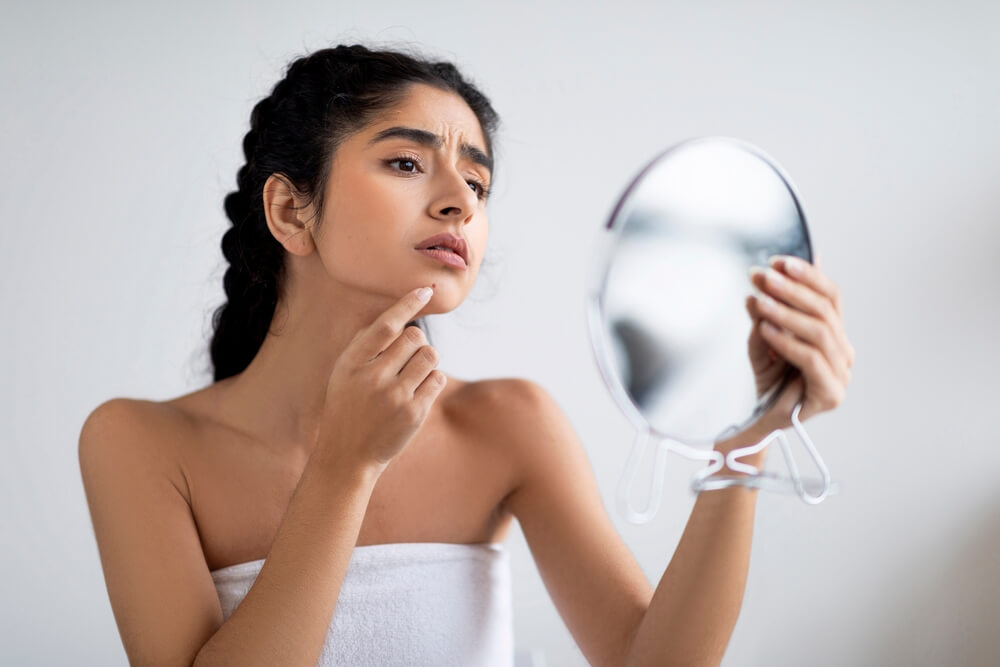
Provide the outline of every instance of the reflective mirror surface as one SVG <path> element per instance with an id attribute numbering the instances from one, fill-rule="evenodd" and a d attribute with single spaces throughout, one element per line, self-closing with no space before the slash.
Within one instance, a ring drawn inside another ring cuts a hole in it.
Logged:
<path id="1" fill-rule="evenodd" d="M 623 194 L 608 221 L 591 298 L 591 331 L 603 378 L 623 409 L 652 433 L 693 446 L 710 446 L 730 431 L 745 429 L 764 413 L 798 371 L 790 365 L 782 379 L 759 396 L 747 352 L 752 321 L 744 303 L 748 295 L 757 291 L 748 279 L 753 265 L 764 267 L 772 254 L 794 255 L 813 261 L 806 220 L 793 188 L 783 170 L 757 148 L 732 138 L 710 137 L 686 141 L 663 152 L 642 169 Z"/>

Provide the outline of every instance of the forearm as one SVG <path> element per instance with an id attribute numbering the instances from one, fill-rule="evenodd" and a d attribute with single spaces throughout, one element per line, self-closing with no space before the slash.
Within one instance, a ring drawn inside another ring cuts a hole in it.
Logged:
<path id="1" fill-rule="evenodd" d="M 304 470 L 257 579 L 239 606 L 202 648 L 194 665 L 315 665 L 318 661 L 346 572 L 377 476 L 374 471 L 359 466 L 339 465 L 334 461 L 311 462 Z"/>
<path id="2" fill-rule="evenodd" d="M 655 591 L 649 606 L 633 635 L 626 665 L 718 665 L 724 654 L 740 611 L 748 573 L 757 490 L 738 486 L 729 488 L 702 492 L 698 497 L 677 548 Z M 739 435 L 718 448 L 725 450 L 760 442 L 759 433 Z M 748 463 L 761 464 L 762 454 L 744 459 Z"/>

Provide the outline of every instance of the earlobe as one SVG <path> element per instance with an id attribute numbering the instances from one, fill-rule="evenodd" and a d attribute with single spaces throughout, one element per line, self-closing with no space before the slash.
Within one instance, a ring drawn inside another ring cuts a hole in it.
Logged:
<path id="1" fill-rule="evenodd" d="M 268 227 L 275 238 L 288 252 L 298 255 L 308 255 L 315 247 L 311 231 L 314 225 L 310 224 L 311 207 L 305 204 L 281 174 L 272 174 L 265 183 L 263 189 L 263 206 Z"/>

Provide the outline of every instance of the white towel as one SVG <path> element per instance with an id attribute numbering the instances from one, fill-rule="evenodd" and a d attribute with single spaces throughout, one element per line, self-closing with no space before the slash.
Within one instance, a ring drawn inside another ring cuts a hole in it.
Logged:
<path id="1" fill-rule="evenodd" d="M 393 543 L 355 547 L 349 564 L 318 665 L 324 667 L 337 665 L 364 666 L 512 666 L 514 657 L 509 558 L 501 543 L 478 544 L 432 543 Z M 263 565 L 264 559 L 218 569 L 211 573 L 219 595 L 224 619 L 228 619 L 247 593 Z"/>

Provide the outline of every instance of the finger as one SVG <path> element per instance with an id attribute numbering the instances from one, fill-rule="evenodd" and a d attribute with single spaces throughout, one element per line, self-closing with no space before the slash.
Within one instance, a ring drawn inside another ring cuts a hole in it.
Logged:
<path id="1" fill-rule="evenodd" d="M 751 363 L 762 363 L 765 351 L 770 349 L 760 334 L 758 325 L 762 316 L 753 295 L 749 295 L 745 301 L 745 306 L 752 320 L 750 335 L 748 338 L 748 351 Z"/>
<path id="2" fill-rule="evenodd" d="M 832 302 L 809 286 L 796 280 L 792 277 L 775 268 L 763 269 L 759 267 L 752 267 L 752 282 L 764 293 L 768 294 L 784 303 L 816 317 L 825 318 L 833 314 L 833 306 Z"/>
<path id="3" fill-rule="evenodd" d="M 807 402 L 815 402 L 821 409 L 828 410 L 837 407 L 843 399 L 844 385 L 837 377 L 824 355 L 816 348 L 796 338 L 792 333 L 775 328 L 765 319 L 761 324 L 762 335 L 782 356 L 799 369 L 803 376 L 807 387 Z"/>
<path id="4" fill-rule="evenodd" d="M 387 358 L 389 372 L 395 375 L 399 383 L 411 393 L 415 393 L 418 387 L 432 374 L 439 362 L 439 355 L 433 346 L 424 344 L 425 339 L 422 331 L 416 327 L 407 327 L 405 331 L 407 335 L 401 336 L 383 356 Z"/>
<path id="5" fill-rule="evenodd" d="M 789 307 L 771 298 L 763 293 L 760 297 L 754 297 L 757 302 L 756 307 L 765 319 L 778 327 L 794 334 L 797 338 L 822 352 L 831 368 L 842 382 L 847 383 L 848 356 L 847 352 L 838 339 L 836 334 L 826 321 L 813 317 Z"/>
<path id="6" fill-rule="evenodd" d="M 815 266 L 797 256 L 775 256 L 771 258 L 771 263 L 774 268 L 779 269 L 792 278 L 812 287 L 829 298 L 838 316 L 838 320 L 835 324 L 835 330 L 842 345 L 847 352 L 848 368 L 853 366 L 856 354 L 854 347 L 849 341 L 843 326 L 843 314 L 841 292 L 837 285 L 821 271 L 820 256 L 817 252 L 815 258 Z"/>
<path id="7" fill-rule="evenodd" d="M 838 343 L 846 351 L 845 358 L 852 358 L 851 347 L 843 327 L 842 317 L 834 304 L 824 295 L 805 283 L 772 267 L 766 270 L 753 266 L 752 282 L 764 293 L 769 294 L 780 302 L 789 305 L 826 322 L 830 325 Z"/>
<path id="8" fill-rule="evenodd" d="M 814 265 L 799 257 L 786 255 L 779 255 L 769 258 L 769 265 L 777 270 L 810 287 L 815 291 L 827 297 L 834 306 L 837 312 L 841 313 L 841 300 L 840 291 L 836 284 L 827 276 L 823 273 L 818 264 Z"/>
<path id="9" fill-rule="evenodd" d="M 380 315 L 369 325 L 359 332 L 358 351 L 365 360 L 372 360 L 380 354 L 396 340 L 408 323 L 414 320 L 419 312 L 426 306 L 432 296 L 432 292 L 422 299 L 418 295 L 419 289 L 415 289 L 404 296 Z"/>
<path id="10" fill-rule="evenodd" d="M 414 399 L 421 400 L 429 401 L 438 396 L 447 384 L 447 376 L 441 371 L 435 369 L 429 373 L 423 381 L 414 391 Z"/>
<path id="11" fill-rule="evenodd" d="M 754 295 L 748 295 L 745 300 L 745 307 L 752 320 L 752 324 L 756 325 L 761 317 Z"/>
<path id="12" fill-rule="evenodd" d="M 748 351 L 751 363 L 763 363 L 762 353 L 766 350 L 769 360 L 772 362 L 778 361 L 780 357 L 773 348 L 766 344 L 759 332 L 759 323 L 763 316 L 759 309 L 758 302 L 754 295 L 748 295 L 745 301 L 745 306 L 752 320 L 751 331 L 748 341 Z"/>

